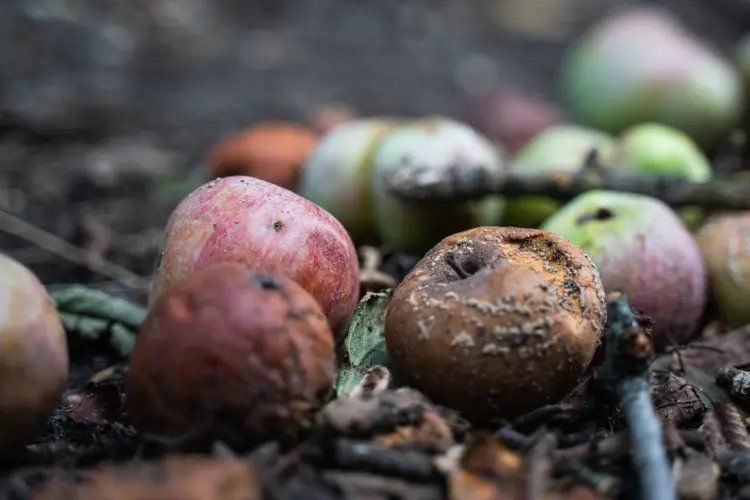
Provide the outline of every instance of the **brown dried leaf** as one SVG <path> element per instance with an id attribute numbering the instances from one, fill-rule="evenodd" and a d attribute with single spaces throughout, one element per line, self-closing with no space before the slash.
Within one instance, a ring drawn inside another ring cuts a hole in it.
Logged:
<path id="1" fill-rule="evenodd" d="M 443 418 L 434 411 L 429 410 L 424 412 L 421 423 L 417 426 L 400 426 L 393 432 L 387 435 L 378 437 L 375 441 L 376 443 L 389 448 L 408 447 L 414 447 L 426 450 L 432 452 L 444 452 L 454 445 L 454 438 L 450 427 Z"/>
<path id="2" fill-rule="evenodd" d="M 654 385 L 652 389 L 652 399 L 657 415 L 662 422 L 670 422 L 679 425 L 693 421 L 701 417 L 706 410 L 692 385 L 688 383 L 685 379 L 674 374 L 670 373 L 663 383 Z"/>

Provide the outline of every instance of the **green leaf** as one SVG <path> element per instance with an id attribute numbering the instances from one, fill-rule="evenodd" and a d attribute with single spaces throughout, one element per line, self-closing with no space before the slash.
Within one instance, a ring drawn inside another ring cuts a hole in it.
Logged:
<path id="1" fill-rule="evenodd" d="M 339 367 L 335 388 L 336 395 L 340 397 L 347 394 L 360 383 L 369 368 L 376 365 L 381 365 L 393 370 L 387 355 L 384 335 L 383 335 L 386 312 L 392 296 L 392 291 L 375 293 L 367 293 L 360 301 L 356 309 L 345 341 L 345 345 L 349 356 L 349 363 L 343 364 Z"/>
<path id="2" fill-rule="evenodd" d="M 124 358 L 128 357 L 135 341 L 135 335 L 147 314 L 146 309 L 121 298 L 114 297 L 104 292 L 79 285 L 73 285 L 51 293 L 50 295 L 58 311 L 62 323 L 68 335 L 73 335 L 85 342 L 100 341 L 103 337 L 117 353 Z"/>

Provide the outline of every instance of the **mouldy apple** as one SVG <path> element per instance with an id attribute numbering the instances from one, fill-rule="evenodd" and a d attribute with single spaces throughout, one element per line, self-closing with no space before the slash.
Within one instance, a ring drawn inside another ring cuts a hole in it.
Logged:
<path id="1" fill-rule="evenodd" d="M 620 136 L 613 163 L 621 170 L 681 179 L 693 182 L 708 182 L 714 175 L 709 161 L 701 150 L 686 134 L 672 127 L 655 123 L 645 123 L 631 127 Z M 703 217 L 700 207 L 685 207 L 677 211 L 681 218 L 689 227 L 696 227 Z"/>
<path id="2" fill-rule="evenodd" d="M 496 227 L 480 227 L 446 237 L 428 252 L 396 289 L 386 315 L 385 336 L 389 357 L 408 383 L 438 403 L 458 410 L 467 418 L 482 423 L 501 418 L 508 419 L 562 399 L 574 386 L 593 358 L 606 320 L 606 306 L 602 286 L 595 267 L 579 249 L 559 236 L 535 229 Z"/>
<path id="3" fill-rule="evenodd" d="M 612 15 L 586 33 L 570 47 L 562 68 L 563 91 L 564 99 L 574 119 L 584 124 L 616 134 L 637 123 L 656 122 L 668 124 L 685 132 L 703 147 L 712 147 L 736 125 L 743 107 L 743 91 L 740 76 L 731 63 L 686 30 L 672 15 L 661 9 L 640 6 L 625 9 Z"/>
<path id="4" fill-rule="evenodd" d="M 471 100 L 457 117 L 502 147 L 508 155 L 515 155 L 519 149 L 544 130 L 563 121 L 560 112 L 556 107 L 540 98 L 530 96 L 512 88 L 497 88 Z"/>
<path id="5" fill-rule="evenodd" d="M 750 211 L 717 215 L 709 219 L 697 232 L 695 237 L 704 259 L 709 279 L 709 287 L 712 298 L 723 321 L 730 327 L 740 327 L 750 323 L 750 250 Z"/>
<path id="6" fill-rule="evenodd" d="M 313 297 L 290 279 L 252 270 L 235 263 L 219 263 L 202 269 L 168 290 L 154 303 L 138 334 L 131 356 L 126 393 L 133 423 L 139 432 L 185 442 L 187 446 L 201 447 L 218 439 L 238 450 L 268 440 L 294 440 L 304 421 L 327 400 L 331 393 L 335 372 L 334 338 L 323 311 Z"/>
<path id="7" fill-rule="evenodd" d="M 167 224 L 165 245 L 152 282 L 150 297 L 151 303 L 167 288 L 210 264 L 220 262 L 235 262 L 245 264 L 259 271 L 278 274 L 291 278 L 310 293 L 320 304 L 336 334 L 344 334 L 358 300 L 359 286 L 359 264 L 355 247 L 344 227 L 329 213 L 306 199 L 278 186 L 252 177 L 235 176 L 212 181 L 196 189 L 175 208 Z"/>
<path id="8" fill-rule="evenodd" d="M 441 116 L 421 119 L 392 129 L 381 141 L 374 154 L 372 170 L 373 174 L 374 204 L 375 221 L 382 241 L 396 251 L 408 253 L 422 253 L 451 233 L 477 226 L 497 224 L 501 218 L 503 202 L 499 196 L 488 196 L 478 201 L 455 203 L 444 202 L 412 204 L 401 201 L 389 191 L 386 180 L 393 171 L 403 167 L 414 166 L 438 173 L 453 169 L 473 169 L 494 175 L 503 169 L 502 153 L 486 138 L 467 125 Z"/>
<path id="9" fill-rule="evenodd" d="M 238 175 L 253 176 L 291 190 L 295 190 L 299 172 L 319 140 L 316 131 L 298 124 L 285 122 L 264 122 L 251 127 L 232 136 L 219 143 L 209 154 L 208 167 L 211 178 Z"/>
<path id="10" fill-rule="evenodd" d="M 698 327 L 706 302 L 706 274 L 699 250 L 692 236 L 674 212 L 660 200 L 641 195 L 606 191 L 591 191 L 574 198 L 543 224 L 541 228 L 560 235 L 580 247 L 593 261 L 599 270 L 606 293 L 618 290 L 626 292 L 632 305 L 649 315 L 655 322 L 652 332 L 655 349 L 662 349 L 671 343 L 683 344 L 690 340 Z"/>
<path id="11" fill-rule="evenodd" d="M 543 131 L 523 147 L 512 160 L 510 168 L 522 168 L 527 171 L 546 172 L 565 172 L 574 173 L 581 169 L 592 149 L 597 149 L 599 163 L 606 167 L 610 165 L 616 142 L 613 136 L 597 130 L 570 124 L 553 126 Z M 507 226 L 524 227 L 537 227 L 563 204 L 551 198 L 542 196 L 522 196 L 507 198 L 502 223 Z"/>
<path id="12" fill-rule="evenodd" d="M 350 233 L 357 243 L 374 242 L 377 233 L 373 213 L 371 165 L 373 154 L 380 140 L 389 129 L 395 125 L 395 121 L 391 120 L 370 118 L 347 121 L 337 126 L 324 136 L 310 157 L 301 174 L 298 191 L 304 197 L 317 204 L 334 215 Z"/>
<path id="13" fill-rule="evenodd" d="M 68 348 L 65 332 L 53 303 L 40 281 L 29 269 L 13 259 L 0 253 L 0 354 L 0 446 L 0 454 L 7 457 L 19 451 L 43 429 L 47 418 L 52 414 L 66 387 L 69 368 Z"/>

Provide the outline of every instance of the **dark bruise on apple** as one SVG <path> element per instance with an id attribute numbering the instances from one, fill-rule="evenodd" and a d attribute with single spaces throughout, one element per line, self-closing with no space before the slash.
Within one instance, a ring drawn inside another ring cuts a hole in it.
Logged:
<path id="1" fill-rule="evenodd" d="M 313 297 L 290 279 L 252 270 L 235 263 L 219 263 L 205 268 L 172 287 L 156 301 L 140 330 L 131 356 L 129 376 L 126 387 L 127 401 L 135 427 L 141 433 L 198 445 L 220 440 L 233 447 L 240 448 L 271 439 L 295 439 L 303 421 L 330 398 L 335 372 L 334 338 L 323 311 Z"/>
<path id="2" fill-rule="evenodd" d="M 510 418 L 561 399 L 572 389 L 593 358 L 606 319 L 605 298 L 596 268 L 579 249 L 559 236 L 541 230 L 501 227 L 479 227 L 447 237 L 427 253 L 397 288 L 387 313 L 385 331 L 388 353 L 399 371 L 409 383 L 440 404 L 457 409 L 472 420 L 482 422 L 500 418 Z"/>

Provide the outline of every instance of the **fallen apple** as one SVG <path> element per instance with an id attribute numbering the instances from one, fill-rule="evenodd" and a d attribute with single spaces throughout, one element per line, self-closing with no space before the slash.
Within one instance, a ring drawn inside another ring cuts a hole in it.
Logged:
<path id="1" fill-rule="evenodd" d="M 373 212 L 371 164 L 374 152 L 384 134 L 395 125 L 395 121 L 391 120 L 370 118 L 347 121 L 335 127 L 325 135 L 311 155 L 301 173 L 298 192 L 304 197 L 333 214 L 344 226 L 358 244 L 373 242 L 378 238 Z"/>
<path id="2" fill-rule="evenodd" d="M 607 191 L 591 191 L 578 196 L 569 202 L 543 224 L 541 228 L 562 236 L 581 248 L 597 266 L 606 292 L 622 291 L 626 293 L 631 304 L 651 317 L 655 323 L 652 330 L 654 349 L 661 350 L 672 343 L 683 344 L 689 341 L 696 332 L 705 307 L 707 297 L 706 274 L 700 252 L 691 234 L 671 208 L 659 200 L 642 195 Z"/>
<path id="3" fill-rule="evenodd" d="M 0 455 L 8 457 L 17 453 L 43 430 L 46 422 L 59 402 L 66 387 L 69 370 L 69 359 L 66 335 L 54 304 L 39 280 L 27 267 L 4 254 L 0 254 L 0 365 Z"/>
<path id="4" fill-rule="evenodd" d="M 414 121 L 394 128 L 385 135 L 374 152 L 372 168 L 373 178 L 373 200 L 376 225 L 382 241 L 394 251 L 419 254 L 425 251 L 450 234 L 476 226 L 498 224 L 502 213 L 503 203 L 499 196 L 488 196 L 476 201 L 455 203 L 446 202 L 413 204 L 399 200 L 389 189 L 389 177 L 398 169 L 413 166 L 419 168 L 423 175 L 443 174 L 448 170 L 472 170 L 492 176 L 503 169 L 502 153 L 485 137 L 467 125 L 441 116 L 436 116 Z"/>
<path id="5" fill-rule="evenodd" d="M 244 264 L 256 270 L 289 277 L 305 289 L 318 301 L 338 336 L 344 334 L 357 304 L 359 291 L 359 267 L 356 249 L 344 227 L 329 213 L 306 199 L 278 186 L 252 177 L 236 176 L 212 181 L 196 189 L 175 208 L 167 224 L 165 245 L 152 282 L 150 297 L 151 303 L 168 288 L 208 265 L 219 262 L 235 262 Z"/>
<path id="6" fill-rule="evenodd" d="M 569 49 L 562 66 L 563 97 L 575 120 L 616 135 L 639 122 L 657 122 L 670 125 L 686 133 L 704 148 L 712 148 L 738 123 L 744 104 L 741 78 L 731 63 L 683 27 L 673 15 L 660 8 L 637 6 L 618 11 L 585 33 Z"/>
<path id="7" fill-rule="evenodd" d="M 606 319 L 606 306 L 601 282 L 593 264 L 577 247 L 557 235 L 534 229 L 498 227 L 479 227 L 448 236 L 431 249 L 398 286 L 386 312 L 385 337 L 389 357 L 407 382 L 437 403 L 458 410 L 469 420 L 485 423 L 500 419 L 509 419 L 560 400 L 572 389 L 593 359 Z"/>
<path id="8" fill-rule="evenodd" d="M 318 135 L 314 130 L 298 124 L 283 122 L 264 122 L 237 133 L 219 143 L 209 154 L 208 167 L 211 178 L 238 175 L 253 176 L 291 190 L 295 190 L 300 170 L 318 141 Z"/>
<path id="9" fill-rule="evenodd" d="M 535 137 L 518 152 L 511 162 L 510 168 L 536 172 L 541 174 L 549 172 L 563 172 L 574 173 L 582 168 L 592 150 L 596 150 L 598 162 L 603 166 L 609 166 L 615 147 L 615 138 L 604 132 L 576 125 L 566 124 L 548 128 Z M 526 195 L 507 198 L 503 216 L 503 224 L 507 226 L 536 228 L 562 206 L 561 202 L 545 196 Z"/>
<path id="10" fill-rule="evenodd" d="M 497 144 L 501 146 L 509 156 L 515 155 L 517 151 L 544 130 L 558 124 L 562 121 L 561 112 L 552 104 L 540 98 L 526 94 L 516 89 L 503 87 L 494 89 L 471 100 L 459 114 L 458 119 L 468 124 Z"/>
<path id="11" fill-rule="evenodd" d="M 729 326 L 735 329 L 750 323 L 750 309 L 748 305 L 750 298 L 750 212 L 723 213 L 712 217 L 696 232 L 695 237 L 704 259 L 709 279 L 709 287 L 712 299 L 722 319 Z"/>
<path id="12" fill-rule="evenodd" d="M 326 401 L 332 392 L 335 370 L 334 338 L 323 311 L 313 297 L 290 279 L 249 269 L 241 264 L 224 262 L 208 266 L 167 290 L 153 305 L 139 332 L 131 355 L 126 394 L 132 422 L 141 434 L 184 443 L 186 447 L 200 448 L 218 440 L 236 449 L 244 449 L 268 440 L 294 441 L 305 420 Z"/>
<path id="13" fill-rule="evenodd" d="M 708 181 L 713 177 L 713 173 L 709 160 L 701 150 L 686 134 L 670 126 L 654 123 L 644 123 L 629 128 L 620 136 L 615 154 L 614 163 L 620 170 L 686 180 L 699 183 Z M 703 218 L 703 211 L 698 207 L 685 207 L 678 210 L 681 219 L 690 227 L 696 227 Z"/>

